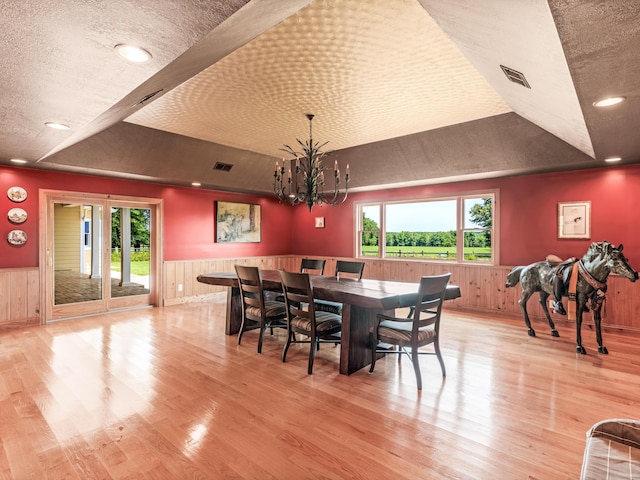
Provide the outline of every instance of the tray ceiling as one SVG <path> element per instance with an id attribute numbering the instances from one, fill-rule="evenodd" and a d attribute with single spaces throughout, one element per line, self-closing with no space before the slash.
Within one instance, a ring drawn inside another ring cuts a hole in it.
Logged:
<path id="1" fill-rule="evenodd" d="M 638 92 L 640 5 L 623 1 L 555 1 L 371 0 L 360 2 L 345 0 L 247 0 L 161 2 L 142 0 L 124 5 L 98 2 L 24 0 L 5 6 L 0 58 L 3 68 L 0 163 L 23 157 L 31 167 L 131 178 L 182 185 L 197 181 L 209 188 L 264 193 L 271 191 L 272 171 L 283 144 L 308 139 L 307 113 L 315 114 L 313 130 L 315 140 L 326 141 L 338 162 L 350 162 L 354 187 L 361 189 L 602 166 L 605 156 L 620 155 L 627 164 L 640 161 Z M 112 51 L 115 44 L 124 42 L 140 44 L 153 54 L 152 60 L 144 64 L 126 64 Z M 612 94 L 627 96 L 626 103 L 606 109 L 594 109 L 593 101 Z M 508 80 L 501 65 L 523 74 L 530 88 Z M 68 131 L 51 131 L 43 125 L 47 120 L 70 124 Z M 229 173 L 213 170 L 216 161 L 234 165 Z M 141 98 L 159 92 L 144 103 Z"/>

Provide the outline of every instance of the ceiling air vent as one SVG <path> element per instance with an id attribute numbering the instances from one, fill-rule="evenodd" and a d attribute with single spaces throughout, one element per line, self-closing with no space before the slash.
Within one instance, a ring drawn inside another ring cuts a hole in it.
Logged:
<path id="1" fill-rule="evenodd" d="M 510 81 L 518 84 L 527 88 L 531 88 L 529 84 L 526 79 L 522 73 L 505 66 L 499 65 L 507 77 Z"/>
<path id="2" fill-rule="evenodd" d="M 232 169 L 233 165 L 231 164 L 227 164 L 219 162 L 216 162 L 215 166 L 214 164 L 213 170 L 217 171 L 221 171 L 228 172 Z"/>
<path id="3" fill-rule="evenodd" d="M 134 102 L 133 107 L 144 104 L 146 102 L 157 95 L 158 94 L 164 90 L 160 89 L 156 91 L 148 94 L 144 96 L 139 100 L 135 103 Z"/>

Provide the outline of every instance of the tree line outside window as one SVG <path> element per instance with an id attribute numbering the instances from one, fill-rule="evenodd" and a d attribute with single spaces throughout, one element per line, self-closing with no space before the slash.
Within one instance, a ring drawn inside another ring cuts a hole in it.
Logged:
<path id="1" fill-rule="evenodd" d="M 366 257 L 393 258 L 493 263 L 496 256 L 493 229 L 495 224 L 494 209 L 496 192 L 405 202 L 378 202 L 357 204 L 359 249 L 358 257 Z"/>

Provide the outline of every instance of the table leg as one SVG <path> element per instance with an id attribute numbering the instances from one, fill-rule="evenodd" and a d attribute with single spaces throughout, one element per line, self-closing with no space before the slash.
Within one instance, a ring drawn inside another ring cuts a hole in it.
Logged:
<path id="1" fill-rule="evenodd" d="M 225 334 L 230 335 L 236 334 L 239 332 L 242 320 L 242 301 L 241 301 L 239 288 L 235 287 L 227 287 L 227 306 L 226 311 Z"/>
<path id="2" fill-rule="evenodd" d="M 371 356 L 369 344 L 369 331 L 375 324 L 376 316 L 381 310 L 366 308 L 355 305 L 343 304 L 342 313 L 341 349 L 340 354 L 340 366 L 339 370 L 341 374 L 348 375 L 357 371 L 371 363 Z"/>

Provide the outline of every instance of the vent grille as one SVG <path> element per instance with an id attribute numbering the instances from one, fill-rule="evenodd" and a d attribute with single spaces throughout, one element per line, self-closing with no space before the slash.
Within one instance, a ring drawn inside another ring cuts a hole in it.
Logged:
<path id="1" fill-rule="evenodd" d="M 144 96 L 139 100 L 135 103 L 133 105 L 134 107 L 143 104 L 164 90 L 160 89 L 156 91 L 148 94 Z"/>
<path id="2" fill-rule="evenodd" d="M 500 66 L 502 70 L 510 81 L 530 89 L 530 85 L 522 73 L 508 67 L 501 65 Z"/>
<path id="3" fill-rule="evenodd" d="M 213 170 L 217 171 L 221 171 L 228 172 L 232 169 L 233 165 L 219 162 L 216 162 L 216 163 L 213 168 Z"/>

